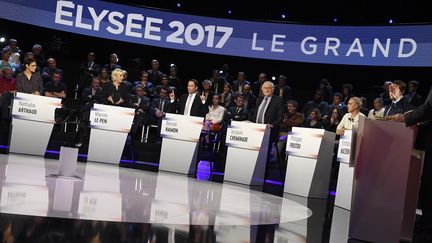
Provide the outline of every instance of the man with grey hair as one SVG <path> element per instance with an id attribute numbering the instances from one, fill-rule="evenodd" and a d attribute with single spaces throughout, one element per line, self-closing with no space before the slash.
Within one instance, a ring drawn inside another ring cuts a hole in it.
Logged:
<path id="1" fill-rule="evenodd" d="M 38 69 L 42 70 L 46 65 L 45 58 L 45 57 L 43 53 L 42 45 L 38 44 L 35 44 L 32 49 L 33 55 L 34 53 L 34 58 L 35 58 Z"/>

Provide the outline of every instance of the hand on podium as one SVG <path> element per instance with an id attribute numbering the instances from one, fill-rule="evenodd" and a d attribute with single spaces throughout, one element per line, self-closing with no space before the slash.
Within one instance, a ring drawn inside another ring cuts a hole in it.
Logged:
<path id="1" fill-rule="evenodd" d="M 270 128 L 270 129 L 274 127 L 272 124 L 268 124 L 267 123 L 266 128 Z"/>
<path id="2" fill-rule="evenodd" d="M 386 120 L 401 122 L 404 122 L 404 114 L 396 114 L 394 115 L 386 116 L 385 119 Z"/>

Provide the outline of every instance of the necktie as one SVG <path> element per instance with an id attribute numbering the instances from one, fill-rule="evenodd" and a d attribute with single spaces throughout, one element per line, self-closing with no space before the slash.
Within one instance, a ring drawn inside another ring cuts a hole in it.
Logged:
<path id="1" fill-rule="evenodd" d="M 189 110 L 191 105 L 192 97 L 194 95 L 190 94 L 189 95 L 185 106 L 184 115 L 189 115 Z"/>
<path id="2" fill-rule="evenodd" d="M 397 103 L 392 102 L 391 106 L 390 107 L 387 111 L 386 117 L 387 116 L 388 116 L 391 110 L 395 108 L 395 104 Z"/>
<path id="3" fill-rule="evenodd" d="M 160 106 L 159 110 L 162 112 L 163 112 L 164 106 L 164 104 L 165 100 L 161 100 L 160 102 Z"/>
<path id="4" fill-rule="evenodd" d="M 268 97 L 265 97 L 263 102 L 261 104 L 259 108 L 259 109 L 257 117 L 256 123 L 259 123 L 264 124 L 264 113 L 265 109 L 268 99 Z"/>
<path id="5" fill-rule="evenodd" d="M 240 109 L 238 108 L 237 107 L 235 114 L 236 115 L 239 113 Z"/>

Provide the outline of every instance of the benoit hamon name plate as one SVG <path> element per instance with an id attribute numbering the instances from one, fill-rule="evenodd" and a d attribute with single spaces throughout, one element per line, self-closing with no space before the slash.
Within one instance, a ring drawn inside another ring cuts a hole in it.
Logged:
<path id="1" fill-rule="evenodd" d="M 202 128 L 204 119 L 201 117 L 189 116 L 167 113 L 162 121 L 161 128 L 161 136 L 164 138 L 168 138 L 195 142 L 198 141 Z"/>

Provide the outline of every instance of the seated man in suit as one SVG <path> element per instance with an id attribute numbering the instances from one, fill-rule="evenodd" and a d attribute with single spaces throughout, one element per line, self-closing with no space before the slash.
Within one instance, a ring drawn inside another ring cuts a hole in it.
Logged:
<path id="1" fill-rule="evenodd" d="M 204 117 L 207 112 L 207 108 L 205 105 L 206 101 L 206 97 L 203 95 L 200 96 L 197 91 L 198 89 L 198 83 L 196 79 L 190 79 L 187 86 L 188 94 L 185 94 L 180 97 L 179 104 L 178 113 L 181 114 L 188 116 L 193 116 Z"/>
<path id="2" fill-rule="evenodd" d="M 237 95 L 236 102 L 236 107 L 231 107 L 228 112 L 228 118 L 229 120 L 238 121 L 243 121 L 247 120 L 248 116 L 248 111 L 246 107 L 244 105 L 244 97 L 241 95 Z"/>
<path id="3" fill-rule="evenodd" d="M 288 100 L 292 100 L 293 96 L 292 88 L 291 87 L 287 85 L 287 77 L 283 75 L 280 75 L 278 79 L 278 85 L 275 86 L 275 95 L 282 97 L 283 100 L 285 105 Z"/>
<path id="4" fill-rule="evenodd" d="M 267 124 L 267 128 L 271 128 L 269 145 L 268 154 L 268 159 L 271 152 L 273 143 L 278 142 L 279 128 L 281 123 L 283 119 L 283 108 L 284 106 L 282 98 L 273 94 L 274 92 L 274 84 L 270 81 L 265 81 L 261 87 L 263 96 L 258 98 L 256 108 L 250 117 L 251 121 L 256 123 Z"/>
<path id="5" fill-rule="evenodd" d="M 242 97 L 243 95 L 244 104 L 245 108 L 250 111 L 251 110 L 255 108 L 256 104 L 256 96 L 252 93 L 250 84 L 249 86 L 248 84 L 244 85 L 243 90 Z"/>
<path id="6" fill-rule="evenodd" d="M 135 114 L 133 124 L 130 132 L 133 136 L 134 135 L 138 129 L 139 126 L 144 124 L 144 125 L 148 123 L 149 121 L 150 99 L 144 95 L 144 89 L 145 88 L 140 85 L 139 85 L 135 87 L 135 93 L 136 95 L 131 97 L 130 103 L 129 103 L 131 108 L 135 108 Z"/>
<path id="7" fill-rule="evenodd" d="M 419 95 L 417 91 L 419 86 L 419 82 L 414 80 L 412 80 L 408 82 L 408 93 L 404 95 L 408 100 L 409 103 L 415 108 L 423 104 L 423 97 Z"/>
<path id="8" fill-rule="evenodd" d="M 400 80 L 395 80 L 389 87 L 389 95 L 392 101 L 390 105 L 387 105 L 384 112 L 384 116 L 391 116 L 397 114 L 403 114 L 408 111 L 413 109 L 414 108 L 409 102 L 407 98 L 403 96 L 403 94 L 406 89 L 406 83 Z"/>
<path id="9" fill-rule="evenodd" d="M 235 92 L 237 94 L 242 94 L 244 85 L 250 85 L 250 82 L 246 80 L 246 76 L 244 72 L 240 72 L 239 71 L 237 80 L 234 81 L 232 87 L 233 92 Z"/>

